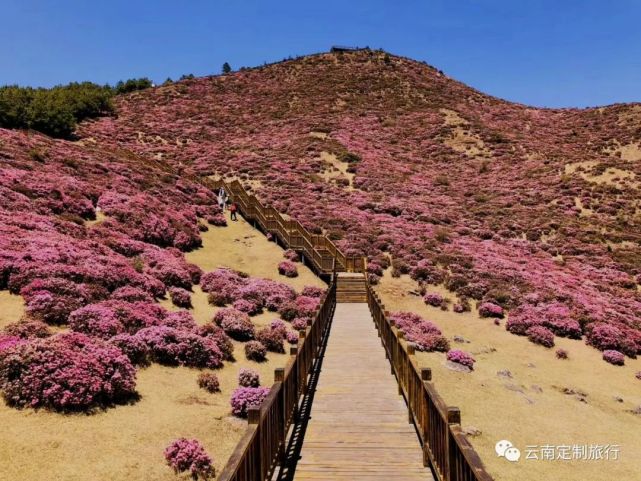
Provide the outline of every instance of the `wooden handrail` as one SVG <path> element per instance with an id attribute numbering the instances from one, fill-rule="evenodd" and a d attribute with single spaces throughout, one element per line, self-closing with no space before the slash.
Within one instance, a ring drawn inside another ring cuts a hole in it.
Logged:
<path id="1" fill-rule="evenodd" d="M 249 408 L 248 413 L 248 425 L 245 432 L 218 478 L 219 481 L 262 481 L 269 479 L 284 454 L 288 430 L 296 415 L 300 396 L 304 395 L 308 377 L 313 366 L 314 359 L 318 357 L 336 304 L 336 285 L 334 281 L 322 299 L 319 309 L 308 327 L 303 331 L 299 331 L 299 343 L 291 349 L 290 356 L 284 368 L 276 369 L 274 375 L 275 381 L 267 397 L 260 406 Z"/>
<path id="2" fill-rule="evenodd" d="M 369 283 L 367 289 L 369 307 L 400 389 L 408 405 L 411 421 L 415 424 L 423 449 L 425 465 L 430 464 L 439 481 L 493 481 L 476 452 L 470 444 L 460 428 L 460 409 L 446 405 L 431 381 L 431 369 L 419 367 L 414 352 L 414 346 L 406 342 L 402 332 L 392 324 L 382 302 Z"/>

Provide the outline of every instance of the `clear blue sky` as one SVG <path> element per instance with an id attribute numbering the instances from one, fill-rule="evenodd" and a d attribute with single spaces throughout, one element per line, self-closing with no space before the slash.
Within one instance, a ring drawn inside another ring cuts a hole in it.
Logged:
<path id="1" fill-rule="evenodd" d="M 641 100 L 641 0 L 426 0 L 420 1 L 384 0 L 279 0 L 275 1 L 131 0 L 92 1 L 88 0 L 2 0 L 0 7 L 0 83 L 47 86 L 77 80 L 113 83 L 120 79 L 146 76 L 158 82 L 187 73 L 198 75 L 218 73 L 224 60 L 234 67 L 257 65 L 291 56 L 327 50 L 333 44 L 371 46 L 427 62 L 475 88 L 506 99 L 539 106 L 590 106 Z"/>

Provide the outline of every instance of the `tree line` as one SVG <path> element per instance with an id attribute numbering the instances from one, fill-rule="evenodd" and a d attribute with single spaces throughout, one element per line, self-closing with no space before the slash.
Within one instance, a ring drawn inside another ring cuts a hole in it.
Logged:
<path id="1" fill-rule="evenodd" d="M 22 87 L 15 85 L 0 87 L 0 127 L 11 129 L 33 129 L 53 137 L 64 138 L 71 138 L 78 122 L 90 118 L 111 114 L 113 110 L 112 99 L 114 95 L 126 93 L 151 87 L 153 83 L 147 78 L 140 78 L 117 82 L 115 86 L 95 84 L 91 82 L 71 83 L 50 88 L 42 88 Z"/>

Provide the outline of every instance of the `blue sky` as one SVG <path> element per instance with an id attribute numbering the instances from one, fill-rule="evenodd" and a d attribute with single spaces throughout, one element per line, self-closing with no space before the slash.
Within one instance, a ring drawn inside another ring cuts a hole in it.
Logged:
<path id="1" fill-rule="evenodd" d="M 477 89 L 507 99 L 537 106 L 590 106 L 641 100 L 641 0 L 428 0 L 419 1 L 345 0 L 214 1 L 190 0 L 71 1 L 1 0 L 0 59 L 0 83 L 47 86 L 81 79 L 113 84 L 119 79 L 146 76 L 158 82 L 187 73 L 198 75 L 217 73 L 226 60 L 234 67 L 258 65 L 287 57 L 327 50 L 333 44 L 368 46 L 425 61 Z"/>

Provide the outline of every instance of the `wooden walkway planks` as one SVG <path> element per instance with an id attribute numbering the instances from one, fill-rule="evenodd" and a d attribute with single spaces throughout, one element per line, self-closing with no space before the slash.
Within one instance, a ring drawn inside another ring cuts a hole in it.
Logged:
<path id="1" fill-rule="evenodd" d="M 296 468 L 294 480 L 358 480 L 433 481 L 431 471 L 422 464 L 422 451 L 413 426 L 408 419 L 408 408 L 398 392 L 398 385 L 392 374 L 367 304 L 361 303 L 338 303 L 336 310 L 323 362 L 299 461 Z"/>

